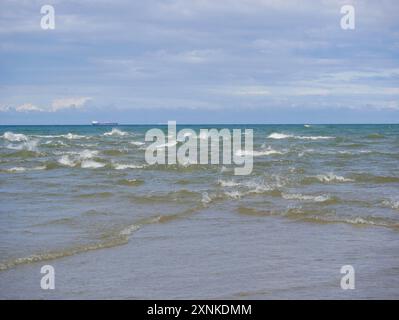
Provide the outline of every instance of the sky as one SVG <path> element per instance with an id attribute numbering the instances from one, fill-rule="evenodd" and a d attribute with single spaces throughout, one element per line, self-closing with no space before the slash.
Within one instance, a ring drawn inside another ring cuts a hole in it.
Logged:
<path id="1" fill-rule="evenodd" d="M 399 123 L 399 0 L 323 0 L 319 1 L 305 0 L 132 0 L 66 0 L 62 1 L 40 0 L 0 0 L 0 124 L 87 124 L 93 121 L 113 121 L 129 124 L 156 124 L 174 120 L 180 123 Z M 43 16 L 39 10 L 46 4 L 53 6 L 55 11 L 55 30 L 43 30 L 40 23 Z M 342 17 L 341 6 L 350 4 L 355 8 L 355 29 L 342 29 L 340 23 Z"/>

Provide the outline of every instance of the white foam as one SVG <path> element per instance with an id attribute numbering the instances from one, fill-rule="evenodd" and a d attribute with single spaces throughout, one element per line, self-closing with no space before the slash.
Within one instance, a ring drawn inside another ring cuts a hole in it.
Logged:
<path id="1" fill-rule="evenodd" d="M 217 182 L 223 187 L 229 187 L 240 186 L 241 184 L 241 183 L 230 180 L 226 181 L 227 180 L 221 180 L 221 179 Z"/>
<path id="2" fill-rule="evenodd" d="M 4 170 L 11 173 L 24 172 L 28 169 L 24 167 L 14 167 L 12 168 Z"/>
<path id="3" fill-rule="evenodd" d="M 353 182 L 354 180 L 341 176 L 335 175 L 332 173 L 327 173 L 329 174 L 321 175 L 317 175 L 316 177 L 319 181 L 324 182 Z"/>
<path id="4" fill-rule="evenodd" d="M 85 138 L 85 136 L 69 133 L 65 135 L 61 135 L 59 136 L 67 139 L 70 140 Z"/>
<path id="5" fill-rule="evenodd" d="M 129 143 L 136 146 L 141 146 L 146 145 L 144 144 L 146 143 L 137 141 L 133 141 Z"/>
<path id="6" fill-rule="evenodd" d="M 226 195 L 231 198 L 234 199 L 240 199 L 242 195 L 242 193 L 236 190 L 232 191 L 225 191 L 225 195 Z"/>
<path id="7" fill-rule="evenodd" d="M 245 150 L 238 150 L 236 153 L 237 156 L 252 156 L 254 157 L 271 155 L 278 154 L 280 155 L 284 153 L 283 152 L 275 150 L 273 150 L 269 145 L 268 149 L 264 150 L 257 151 L 255 150 L 251 151 Z"/>
<path id="8" fill-rule="evenodd" d="M 144 167 L 143 165 L 127 164 L 123 164 L 115 163 L 113 164 L 115 169 L 117 170 L 134 169 L 139 169 Z"/>
<path id="9" fill-rule="evenodd" d="M 370 220 L 367 220 L 363 218 L 359 217 L 357 217 L 353 218 L 345 219 L 344 222 L 352 224 L 359 224 L 372 225 L 376 225 L 376 223 Z M 381 224 L 382 226 L 386 224 Z"/>
<path id="10" fill-rule="evenodd" d="M 335 137 L 329 136 L 294 136 L 295 139 L 310 140 L 318 140 L 331 139 L 335 139 Z"/>
<path id="11" fill-rule="evenodd" d="M 157 146 L 156 148 L 158 149 L 162 149 L 166 147 L 171 147 L 177 145 L 177 141 L 173 141 L 163 144 Z"/>
<path id="12" fill-rule="evenodd" d="M 131 234 L 141 228 L 139 227 L 141 226 L 134 224 L 131 225 L 127 227 L 122 230 L 121 229 L 120 235 L 123 236 L 130 236 Z"/>
<path id="13" fill-rule="evenodd" d="M 277 133 L 273 133 L 269 135 L 268 138 L 273 139 L 289 139 L 287 138 L 306 140 L 316 140 L 329 139 L 333 139 L 336 137 L 328 136 L 297 136 L 290 134 Z"/>
<path id="14" fill-rule="evenodd" d="M 114 128 L 109 132 L 107 132 L 102 135 L 106 136 L 124 136 L 128 135 L 128 133 L 115 128 Z"/>
<path id="15" fill-rule="evenodd" d="M 268 138 L 273 139 L 284 139 L 293 137 L 293 135 L 289 135 L 280 133 L 273 133 L 269 135 Z"/>
<path id="16" fill-rule="evenodd" d="M 210 196 L 209 196 L 207 192 L 203 192 L 202 194 L 202 198 L 201 201 L 204 205 L 210 203 L 212 200 Z"/>
<path id="17" fill-rule="evenodd" d="M 221 180 L 221 179 L 217 182 L 223 187 L 228 187 L 226 188 L 236 187 L 240 187 L 247 188 L 246 194 L 257 194 L 267 192 L 273 190 L 273 188 L 269 185 L 262 181 L 261 182 L 252 180 L 242 182 L 238 182 L 231 180 Z M 241 195 L 243 195 L 242 192 Z"/>
<path id="18" fill-rule="evenodd" d="M 27 136 L 23 134 L 19 134 L 11 132 L 7 131 L 9 132 L 5 132 L 2 136 L 2 138 L 12 142 L 18 142 L 27 141 L 29 140 Z"/>
<path id="19" fill-rule="evenodd" d="M 73 167 L 75 166 L 75 162 L 67 155 L 63 155 L 58 161 L 60 164 L 66 166 Z"/>
<path id="20" fill-rule="evenodd" d="M 283 193 L 282 196 L 284 199 L 289 200 L 298 200 L 305 201 L 320 202 L 324 202 L 330 199 L 330 196 L 326 195 L 322 195 L 316 196 L 311 195 L 293 194 L 289 194 Z"/>
<path id="21" fill-rule="evenodd" d="M 106 165 L 103 163 L 98 162 L 91 160 L 83 160 L 81 164 L 81 168 L 86 168 L 95 169 L 104 167 Z"/>
<path id="22" fill-rule="evenodd" d="M 37 151 L 37 147 L 38 141 L 36 140 L 29 140 L 27 141 L 20 143 L 22 144 L 16 145 L 11 144 L 7 145 L 7 149 L 20 150 Z"/>
<path id="23" fill-rule="evenodd" d="M 46 168 L 46 166 L 39 166 L 31 168 L 21 167 L 15 167 L 4 170 L 7 172 L 14 173 L 18 173 L 27 171 L 38 170 L 45 170 Z"/>
<path id="24" fill-rule="evenodd" d="M 94 150 L 88 150 L 86 149 L 78 153 L 78 157 L 81 159 L 88 159 L 92 158 L 97 155 L 98 155 L 98 151 Z"/>
<path id="25" fill-rule="evenodd" d="M 382 203 L 383 205 L 391 208 L 394 209 L 398 210 L 399 208 L 399 200 L 389 199 L 391 200 L 384 200 Z"/>

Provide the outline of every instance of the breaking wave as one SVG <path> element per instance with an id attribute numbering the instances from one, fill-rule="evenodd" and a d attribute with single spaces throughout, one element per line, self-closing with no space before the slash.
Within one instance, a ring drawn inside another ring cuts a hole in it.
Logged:
<path id="1" fill-rule="evenodd" d="M 115 128 L 114 128 L 109 132 L 107 132 L 102 135 L 106 136 L 124 136 L 128 135 L 128 133 Z"/>
<path id="2" fill-rule="evenodd" d="M 276 140 L 285 139 L 292 139 L 311 140 L 320 140 L 329 139 L 333 139 L 336 137 L 328 136 L 298 136 L 290 134 L 277 133 L 273 133 L 268 136 L 269 139 L 278 139 Z"/>
<path id="3" fill-rule="evenodd" d="M 312 195 L 292 194 L 282 193 L 282 197 L 287 200 L 298 200 L 302 201 L 321 202 L 325 202 L 331 200 L 331 197 L 328 195 L 320 195 L 316 196 Z"/>
<path id="4" fill-rule="evenodd" d="M 9 132 L 5 132 L 2 136 L 2 138 L 11 142 L 20 142 L 27 141 L 30 139 L 25 135 L 23 134 L 19 134 L 8 131 Z"/>
<path id="5" fill-rule="evenodd" d="M 95 169 L 104 167 L 105 165 L 104 163 L 96 162 L 98 161 L 88 160 L 83 160 L 81 164 L 81 168 L 86 168 Z"/>
<path id="6" fill-rule="evenodd" d="M 291 220 L 303 221 L 304 222 L 324 224 L 333 223 L 341 223 L 359 226 L 370 226 L 391 228 L 396 230 L 399 229 L 399 221 L 377 217 L 370 216 L 366 217 L 354 216 L 350 216 L 346 217 L 342 216 L 337 216 L 334 212 L 325 210 L 309 209 L 306 210 L 301 208 L 290 208 L 284 211 L 266 210 L 249 207 L 240 206 L 237 210 L 240 214 L 252 216 L 271 216 L 287 218 Z"/>

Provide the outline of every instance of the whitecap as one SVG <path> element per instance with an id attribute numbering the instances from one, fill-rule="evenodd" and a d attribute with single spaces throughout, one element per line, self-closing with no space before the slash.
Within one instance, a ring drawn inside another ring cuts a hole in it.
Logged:
<path id="1" fill-rule="evenodd" d="M 9 131 L 6 131 L 2 136 L 2 138 L 12 142 L 18 142 L 27 141 L 29 140 L 27 136 L 23 134 L 14 133 Z"/>
<path id="2" fill-rule="evenodd" d="M 98 162 L 91 160 L 83 160 L 81 164 L 81 168 L 88 168 L 95 169 L 104 167 L 106 165 L 103 163 Z"/>
<path id="3" fill-rule="evenodd" d="M 158 145 L 156 148 L 159 149 L 163 149 L 167 147 L 172 147 L 176 145 L 177 145 L 177 141 L 172 141 L 170 142 Z"/>
<path id="4" fill-rule="evenodd" d="M 128 133 L 115 128 L 114 128 L 109 132 L 107 132 L 102 135 L 106 136 L 123 136 L 128 135 Z"/>
<path id="5" fill-rule="evenodd" d="M 12 168 L 11 168 L 4 170 L 11 173 L 24 172 L 28 169 L 24 167 L 14 167 Z"/>
<path id="6" fill-rule="evenodd" d="M 67 155 L 65 155 L 61 157 L 58 161 L 61 165 L 72 167 L 76 166 L 75 165 L 75 162 Z"/>
<path id="7" fill-rule="evenodd" d="M 124 164 L 114 163 L 113 165 L 116 170 L 134 169 L 139 169 L 145 167 L 142 165 L 128 164 Z"/>
<path id="8" fill-rule="evenodd" d="M 333 139 L 336 137 L 328 136 L 297 136 L 290 134 L 277 133 L 273 133 L 269 135 L 268 138 L 273 139 L 289 139 L 287 138 L 306 140 L 318 140 L 329 139 Z"/>
<path id="9" fill-rule="evenodd" d="M 232 190 L 234 191 L 225 191 L 225 195 L 229 197 L 229 198 L 236 199 L 240 199 L 242 195 L 242 193 L 236 190 Z"/>
<path id="10" fill-rule="evenodd" d="M 86 149 L 78 153 L 79 158 L 84 159 L 88 159 L 92 158 L 97 155 L 98 155 L 99 152 L 95 150 L 88 150 Z"/>
<path id="11" fill-rule="evenodd" d="M 284 134 L 280 133 L 273 133 L 269 135 L 268 138 L 273 139 L 284 139 L 293 137 L 293 135 Z"/>
<path id="12" fill-rule="evenodd" d="M 330 199 L 330 196 L 326 195 L 321 195 L 315 196 L 311 195 L 293 194 L 289 194 L 283 193 L 282 196 L 284 199 L 289 200 L 311 201 L 314 202 L 324 202 Z"/>
<path id="13" fill-rule="evenodd" d="M 221 178 L 218 182 L 218 184 L 219 184 L 223 187 L 229 187 L 240 186 L 241 184 L 241 183 L 230 180 L 221 180 Z"/>
<path id="14" fill-rule="evenodd" d="M 85 138 L 85 136 L 69 133 L 65 135 L 63 135 L 59 136 L 65 138 L 69 140 L 80 139 Z"/>
<path id="15" fill-rule="evenodd" d="M 390 199 L 388 200 L 384 200 L 382 203 L 384 206 L 389 207 L 393 209 L 394 209 L 398 210 L 399 208 L 399 200 Z"/>
<path id="16" fill-rule="evenodd" d="M 277 154 L 279 155 L 283 154 L 283 152 L 272 149 L 269 145 L 268 149 L 256 151 L 256 150 L 251 151 L 247 150 L 238 150 L 235 154 L 238 156 L 251 156 L 255 157 L 262 156 L 273 155 Z"/>
<path id="17" fill-rule="evenodd" d="M 354 180 L 341 176 L 335 175 L 332 173 L 327 173 L 329 174 L 321 175 L 317 175 L 316 177 L 319 181 L 324 182 L 353 182 Z"/>
<path id="18" fill-rule="evenodd" d="M 3 170 L 10 173 L 18 173 L 27 171 L 40 170 L 45 170 L 46 168 L 46 166 L 37 166 L 32 168 L 20 167 L 15 167 Z"/>
<path id="19" fill-rule="evenodd" d="M 140 229 L 140 226 L 135 224 L 133 224 L 129 226 L 120 231 L 119 235 L 120 234 L 122 236 L 129 236 L 134 232 Z"/>
<path id="20" fill-rule="evenodd" d="M 133 141 L 129 143 L 136 146 L 141 146 L 146 145 L 144 144 L 146 143 L 137 141 Z"/>
<path id="21" fill-rule="evenodd" d="M 38 140 L 28 140 L 24 142 L 21 143 L 23 144 L 15 145 L 11 144 L 7 145 L 7 149 L 20 150 L 37 151 L 37 148 Z"/>

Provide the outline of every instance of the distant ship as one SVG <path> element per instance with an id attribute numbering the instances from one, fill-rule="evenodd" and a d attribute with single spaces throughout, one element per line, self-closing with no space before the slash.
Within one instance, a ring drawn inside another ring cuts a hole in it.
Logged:
<path id="1" fill-rule="evenodd" d="M 117 126 L 118 124 L 119 123 L 113 122 L 104 122 L 92 121 L 92 125 L 95 126 Z"/>

